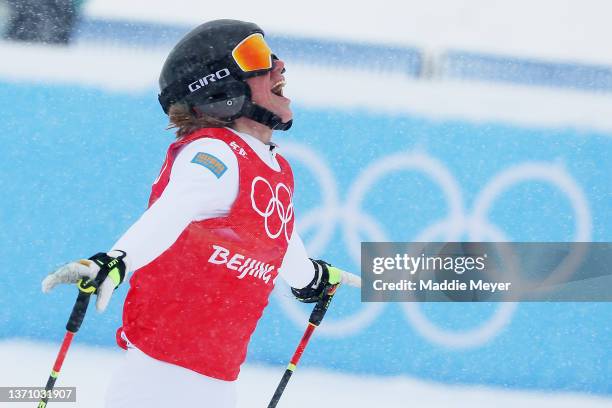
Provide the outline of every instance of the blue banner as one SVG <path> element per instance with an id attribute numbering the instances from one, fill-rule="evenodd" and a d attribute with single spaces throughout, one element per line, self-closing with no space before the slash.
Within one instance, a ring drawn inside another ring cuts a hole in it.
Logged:
<path id="1" fill-rule="evenodd" d="M 376 114 L 365 111 L 319 110 L 295 106 L 295 128 L 274 138 L 294 167 L 296 178 L 295 205 L 299 228 L 311 254 L 358 273 L 360 241 L 476 240 L 489 241 L 611 241 L 612 167 L 609 157 L 612 135 L 568 129 L 533 129 L 497 123 L 472 123 L 465 121 L 437 121 L 413 116 Z M 39 289 L 42 278 L 60 264 L 107 249 L 141 215 L 173 134 L 164 130 L 166 122 L 153 92 L 130 96 L 77 87 L 0 83 L 0 102 L 4 109 L 0 132 L 3 141 L 0 216 L 1 223 L 0 338 L 17 337 L 58 342 L 77 291 L 66 286 L 44 296 Z M 304 364 L 368 374 L 389 375 L 404 374 L 437 381 L 612 394 L 612 347 L 612 306 L 606 303 L 494 304 L 361 304 L 359 290 L 341 288 L 324 323 L 302 360 Z M 291 300 L 284 285 L 279 285 L 249 347 L 248 361 L 285 364 L 299 340 L 307 320 L 308 308 Z M 122 287 L 103 316 L 90 310 L 77 341 L 110 346 L 120 321 L 122 299 L 128 288 Z"/>

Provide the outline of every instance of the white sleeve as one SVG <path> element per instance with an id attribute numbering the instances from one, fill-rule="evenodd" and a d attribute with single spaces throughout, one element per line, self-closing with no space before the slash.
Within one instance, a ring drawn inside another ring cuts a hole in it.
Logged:
<path id="1" fill-rule="evenodd" d="M 183 148 L 177 156 L 172 166 L 170 180 L 161 196 L 124 234 L 111 249 L 125 251 L 127 255 L 126 260 L 127 270 L 132 271 L 143 267 L 159 256 L 172 245 L 191 222 L 222 216 L 228 213 L 238 193 L 238 162 L 232 150 L 222 141 L 204 138 L 190 143 Z M 206 153 L 214 156 L 222 162 L 227 168 L 223 174 L 218 177 L 208 168 L 192 161 L 198 153 Z"/>
<path id="2" fill-rule="evenodd" d="M 306 287 L 313 279 L 315 275 L 315 270 L 312 262 L 309 258 L 304 245 L 298 233 L 294 230 L 291 237 L 281 266 L 279 270 L 279 275 L 292 287 L 298 289 Z"/>

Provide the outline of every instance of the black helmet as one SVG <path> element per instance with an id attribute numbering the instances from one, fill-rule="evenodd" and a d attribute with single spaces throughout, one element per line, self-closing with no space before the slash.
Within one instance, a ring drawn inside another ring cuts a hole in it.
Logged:
<path id="1" fill-rule="evenodd" d="M 280 117 L 267 109 L 252 103 L 250 89 L 245 79 L 271 71 L 274 58 L 263 39 L 264 33 L 256 24 L 234 20 L 211 20 L 199 26 L 186 35 L 172 50 L 166 59 L 159 78 L 160 92 L 158 99 L 165 113 L 174 102 L 186 102 L 195 111 L 222 120 L 231 121 L 243 115 L 276 130 L 288 130 L 292 121 L 283 123 Z M 241 50 L 243 44 L 247 44 L 251 49 Z M 252 50 L 261 51 L 262 55 L 258 55 Z M 253 59 L 253 63 L 245 59 Z"/>

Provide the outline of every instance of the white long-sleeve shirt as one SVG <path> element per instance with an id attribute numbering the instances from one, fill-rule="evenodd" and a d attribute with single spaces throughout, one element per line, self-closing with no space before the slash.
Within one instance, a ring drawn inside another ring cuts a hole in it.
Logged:
<path id="1" fill-rule="evenodd" d="M 113 246 L 112 249 L 125 251 L 127 270 L 131 271 L 141 268 L 158 257 L 176 241 L 184 229 L 193 221 L 198 221 L 227 215 L 238 194 L 239 175 L 237 157 L 226 143 L 216 139 L 202 138 L 185 145 L 179 152 L 173 164 L 169 182 L 159 199 L 135 222 Z M 291 286 L 297 288 L 305 287 L 314 278 L 314 270 L 303 243 L 295 228 L 278 274 Z M 250 135 L 236 132 L 230 129 L 246 142 L 268 166 L 276 170 L 280 169 L 276 156 L 276 147 L 264 143 Z M 216 157 L 228 167 L 220 178 L 208 169 L 191 160 L 199 152 L 207 153 Z"/>

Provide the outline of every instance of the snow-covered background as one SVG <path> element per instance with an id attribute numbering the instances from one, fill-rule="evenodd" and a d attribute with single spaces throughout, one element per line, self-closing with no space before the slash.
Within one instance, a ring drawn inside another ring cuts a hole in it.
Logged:
<path id="1" fill-rule="evenodd" d="M 3 139 L 0 217 L 2 273 L 0 277 L 0 385 L 43 385 L 49 372 L 75 292 L 66 287 L 47 297 L 39 293 L 39 279 L 63 261 L 89 255 L 109 246 L 140 214 L 172 134 L 162 131 L 166 123 L 157 104 L 155 83 L 161 65 L 176 36 L 204 20 L 226 17 L 257 21 L 287 57 L 288 93 L 296 111 L 296 127 L 276 140 L 295 165 L 298 184 L 296 206 L 301 229 L 313 254 L 357 271 L 359 240 L 411 240 L 428 234 L 450 219 L 448 208 L 461 208 L 455 221 L 475 226 L 472 210 L 484 202 L 485 192 L 501 188 L 486 216 L 507 239 L 529 241 L 612 240 L 611 148 L 612 144 L 612 95 L 605 79 L 612 65 L 611 32 L 608 19 L 612 6 L 604 1 L 453 1 L 352 3 L 337 2 L 235 1 L 216 10 L 210 3 L 192 0 L 158 1 L 91 0 L 83 6 L 84 19 L 75 43 L 68 48 L 0 42 L 0 104 L 3 108 L 0 132 Z M 345 406 L 512 407 L 612 407 L 612 309 L 609 304 L 383 305 L 359 304 L 359 293 L 343 287 L 290 384 L 280 406 L 311 406 L 312 390 L 325 389 L 325 405 Z M 306 309 L 296 307 L 281 286 L 255 334 L 239 387 L 241 407 L 265 406 L 303 330 Z M 121 354 L 112 344 L 125 286 L 103 317 L 91 311 L 67 359 L 59 384 L 78 386 L 79 407 L 101 407 L 101 392 Z M 450 50 L 478 54 L 466 67 L 483 77 L 451 75 L 444 58 Z M 547 64 L 543 72 L 567 79 L 568 84 L 520 77 L 536 69 L 528 63 Z M 481 70 L 482 56 L 503 58 L 502 73 Z M 364 186 L 368 174 L 389 171 L 372 186 Z M 587 85 L 569 71 L 594 75 Z M 502 180 L 523 175 L 523 182 L 504 186 Z M 412 71 L 413 63 L 426 65 L 426 72 Z"/>
<path id="2" fill-rule="evenodd" d="M 446 0 L 408 1 L 381 0 L 374 3 L 359 2 L 351 4 L 321 0 L 291 3 L 281 0 L 269 0 L 262 2 L 238 0 L 219 8 L 208 3 L 191 0 L 160 1 L 134 0 L 127 2 L 119 0 L 92 0 L 85 4 L 84 12 L 89 17 L 127 20 L 132 21 L 182 24 L 192 26 L 211 19 L 234 18 L 257 22 L 269 32 L 323 39 L 361 41 L 377 44 L 404 45 L 436 49 L 452 48 L 473 51 L 549 59 L 612 64 L 612 54 L 609 50 L 609 21 L 610 3 L 604 0 L 541 0 L 534 2 L 527 0 L 471 0 L 456 2 Z"/>

